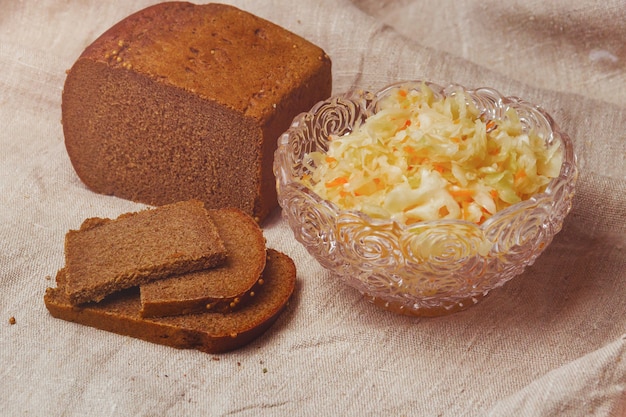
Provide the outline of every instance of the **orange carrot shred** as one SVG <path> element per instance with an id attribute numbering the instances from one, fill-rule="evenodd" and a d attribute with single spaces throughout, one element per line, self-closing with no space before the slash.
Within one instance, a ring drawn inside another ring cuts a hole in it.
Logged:
<path id="1" fill-rule="evenodd" d="M 333 180 L 326 183 L 325 184 L 326 187 L 329 188 L 335 187 L 341 185 L 342 185 L 348 182 L 348 179 L 345 177 L 338 177 Z"/>
<path id="2" fill-rule="evenodd" d="M 470 189 L 460 188 L 450 188 L 448 190 L 450 194 L 454 198 L 460 200 L 466 201 L 471 200 L 471 199 L 475 193 L 474 190 Z"/>

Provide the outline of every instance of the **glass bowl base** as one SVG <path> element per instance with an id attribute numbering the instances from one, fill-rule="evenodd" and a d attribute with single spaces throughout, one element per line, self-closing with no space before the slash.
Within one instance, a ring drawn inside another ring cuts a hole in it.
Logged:
<path id="1" fill-rule="evenodd" d="M 416 317 L 437 317 L 451 314 L 465 310 L 475 305 L 481 300 L 486 297 L 487 293 L 460 299 L 445 305 L 429 306 L 416 304 L 413 306 L 407 306 L 407 304 L 399 301 L 392 301 L 379 297 L 374 296 L 364 293 L 365 299 L 378 307 L 397 314 Z"/>

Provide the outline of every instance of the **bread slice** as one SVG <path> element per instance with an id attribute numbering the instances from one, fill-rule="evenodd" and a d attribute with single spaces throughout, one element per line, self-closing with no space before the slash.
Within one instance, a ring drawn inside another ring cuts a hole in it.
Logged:
<path id="1" fill-rule="evenodd" d="M 225 247 L 212 220 L 201 201 L 187 201 L 122 215 L 115 220 L 95 218 L 87 219 L 78 230 L 70 230 L 65 237 L 65 264 L 67 279 L 66 290 L 71 304 L 78 304 L 90 301 L 99 301 L 111 293 L 156 279 L 215 266 L 225 261 L 227 255 Z"/>
<path id="2" fill-rule="evenodd" d="M 247 344 L 260 335 L 273 324 L 283 310 L 295 288 L 296 269 L 294 263 L 288 256 L 273 250 L 268 250 L 268 258 L 264 274 L 264 282 L 251 303 L 234 312 L 227 314 L 212 312 L 161 318 L 142 318 L 140 314 L 141 305 L 138 292 L 135 288 L 116 294 L 99 303 L 92 303 L 81 306 L 72 305 L 64 289 L 66 282 L 65 270 L 61 269 L 56 276 L 57 288 L 48 288 L 44 297 L 45 305 L 53 317 L 86 325 L 108 331 L 178 348 L 189 348 L 211 353 L 217 353 L 232 350 Z"/>
<path id="3" fill-rule="evenodd" d="M 250 216 L 238 209 L 209 210 L 208 214 L 214 223 L 228 253 L 228 259 L 221 265 L 217 267 L 154 281 L 141 285 L 140 290 L 142 307 L 141 316 L 146 317 L 159 317 L 196 312 L 211 311 L 229 312 L 246 303 L 260 278 L 266 263 L 266 248 L 265 241 L 261 228 Z"/>
<path id="4" fill-rule="evenodd" d="M 278 138 L 289 126 L 295 116 L 331 95 L 331 61 L 321 48 L 270 22 L 234 7 L 221 4 L 196 5 L 184 2 L 164 2 L 139 11 L 117 23 L 87 47 L 69 71 L 62 95 L 62 122 L 67 152 L 78 176 L 93 191 L 155 205 L 190 199 L 202 200 L 210 208 L 237 207 L 261 221 L 277 204 L 272 162 Z"/>

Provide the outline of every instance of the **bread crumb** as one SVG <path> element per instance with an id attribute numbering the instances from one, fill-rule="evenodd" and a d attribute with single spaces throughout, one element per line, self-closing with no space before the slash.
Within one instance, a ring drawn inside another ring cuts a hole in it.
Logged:
<path id="1" fill-rule="evenodd" d="M 14 316 L 11 316 L 8 321 L 10 325 L 12 325 L 16 324 L 16 320 Z"/>

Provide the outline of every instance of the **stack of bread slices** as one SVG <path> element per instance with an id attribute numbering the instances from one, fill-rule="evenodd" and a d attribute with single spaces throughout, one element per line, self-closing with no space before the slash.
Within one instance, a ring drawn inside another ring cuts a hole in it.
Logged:
<path id="1" fill-rule="evenodd" d="M 122 215 L 116 219 L 93 218 L 85 220 L 79 230 L 70 230 L 65 237 L 65 265 L 56 275 L 56 288 L 48 288 L 44 298 L 46 306 L 54 317 L 153 342 L 180 348 L 192 348 L 211 353 L 230 351 L 249 343 L 271 326 L 284 309 L 294 290 L 296 271 L 293 261 L 285 254 L 267 248 L 261 229 L 249 215 L 236 208 L 206 210 L 202 202 L 191 200 Z"/>

